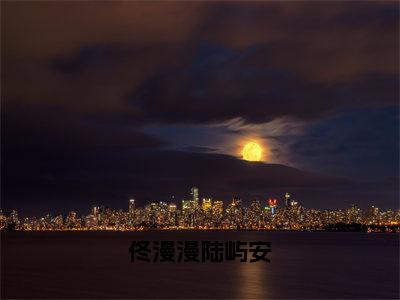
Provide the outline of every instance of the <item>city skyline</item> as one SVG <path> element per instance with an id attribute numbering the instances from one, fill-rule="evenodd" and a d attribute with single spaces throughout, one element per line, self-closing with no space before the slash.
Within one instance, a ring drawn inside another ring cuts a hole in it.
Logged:
<path id="1" fill-rule="evenodd" d="M 229 202 L 213 199 L 211 197 L 199 199 L 199 191 L 198 187 L 192 187 L 188 198 L 182 199 L 180 203 L 159 201 L 149 203 L 142 207 L 138 207 L 133 198 L 128 200 L 126 209 L 116 209 L 99 205 L 93 206 L 88 215 L 84 214 L 79 216 L 77 212 L 72 210 L 65 214 L 57 214 L 53 216 L 49 214 L 43 217 L 21 217 L 14 209 L 8 216 L 0 213 L 0 229 L 5 230 L 100 230 L 135 231 L 156 229 L 167 230 L 183 230 L 187 229 L 206 230 L 327 230 L 344 230 L 348 226 L 347 230 L 380 231 L 400 231 L 400 210 L 382 210 L 378 207 L 371 205 L 365 212 L 354 204 L 349 208 L 336 210 L 332 209 L 320 210 L 303 207 L 299 201 L 286 192 L 280 200 L 270 198 L 266 201 L 252 200 L 249 206 L 244 205 L 239 197 L 234 197 Z M 172 198 L 171 201 L 177 200 Z"/>
<path id="2" fill-rule="evenodd" d="M 296 204 L 300 202 L 297 196 L 295 200 L 287 191 L 276 197 L 276 193 L 272 194 L 268 194 L 264 197 L 241 198 L 240 195 L 232 193 L 230 197 L 225 198 L 213 197 L 210 193 L 201 194 L 198 187 L 192 187 L 186 194 L 186 196 L 180 197 L 173 195 L 150 201 L 140 201 L 135 197 L 128 197 L 128 212 L 131 207 L 144 207 L 152 204 L 153 203 L 164 203 L 173 204 L 179 206 L 184 206 L 186 203 L 195 201 L 200 207 L 203 201 L 217 201 L 223 203 L 228 203 L 238 198 L 242 204 L 250 206 L 255 201 L 268 205 L 271 200 L 273 200 L 276 207 L 288 207 L 292 200 Z M 109 204 L 105 204 L 101 202 L 92 201 L 88 201 L 79 207 L 82 207 L 79 209 L 74 209 L 71 206 L 56 210 L 57 214 L 66 214 L 70 211 L 81 212 L 87 211 L 88 209 L 92 210 L 96 207 L 102 207 L 103 209 L 113 207 Z M 359 206 L 360 200 L 347 203 L 347 205 L 338 205 L 331 207 L 316 207 L 305 205 L 311 209 L 322 210 L 341 210 L 350 206 L 356 206 L 365 209 L 376 206 L 376 202 L 360 202 L 363 204 Z M 24 209 L 19 210 L 15 207 L 12 207 L 7 210 L 0 209 L 3 214 L 9 214 L 13 211 L 20 211 L 22 216 L 31 216 L 39 214 L 48 214 L 50 210 L 40 209 L 39 213 L 34 213 L 31 211 Z M 120 205 L 118 205 L 112 210 L 125 210 L 126 206 L 126 199 L 120 199 Z M 398 206 L 381 206 L 381 208 L 391 210 L 399 210 Z M 304 199 L 301 199 L 302 204 L 307 203 Z"/>

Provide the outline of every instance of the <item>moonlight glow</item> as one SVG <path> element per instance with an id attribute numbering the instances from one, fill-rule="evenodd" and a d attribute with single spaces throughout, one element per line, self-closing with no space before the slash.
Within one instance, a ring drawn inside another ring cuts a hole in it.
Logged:
<path id="1" fill-rule="evenodd" d="M 257 143 L 251 142 L 245 145 L 242 152 L 243 156 L 243 159 L 250 161 L 260 161 L 262 156 L 262 150 L 260 146 Z"/>

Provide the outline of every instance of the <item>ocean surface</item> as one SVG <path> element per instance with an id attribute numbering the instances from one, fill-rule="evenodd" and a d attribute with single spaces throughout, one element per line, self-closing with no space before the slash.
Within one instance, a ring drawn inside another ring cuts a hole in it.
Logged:
<path id="1" fill-rule="evenodd" d="M 399 298 L 399 234 L 312 232 L 205 231 L 152 231 L 150 232 L 1 232 L 1 298 L 227 298 L 256 298 L 260 299 L 277 298 Z M 239 261 L 216 263 L 131 263 L 128 250 L 133 240 L 147 240 L 151 241 L 170 240 L 211 240 L 270 241 L 272 252 L 268 255 L 272 262 L 241 263 Z"/>

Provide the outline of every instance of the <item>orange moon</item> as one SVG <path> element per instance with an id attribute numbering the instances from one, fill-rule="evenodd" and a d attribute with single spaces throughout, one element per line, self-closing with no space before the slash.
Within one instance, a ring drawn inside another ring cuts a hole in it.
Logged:
<path id="1" fill-rule="evenodd" d="M 251 161 L 260 161 L 262 157 L 262 149 L 260 145 L 254 142 L 249 142 L 243 147 L 242 154 L 244 160 Z"/>

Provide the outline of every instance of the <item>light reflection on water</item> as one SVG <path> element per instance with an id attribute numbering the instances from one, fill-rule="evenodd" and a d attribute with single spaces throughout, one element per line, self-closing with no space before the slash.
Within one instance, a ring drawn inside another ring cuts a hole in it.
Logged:
<path id="1" fill-rule="evenodd" d="M 239 277 L 240 284 L 237 285 L 237 294 L 239 298 L 267 298 L 268 296 L 267 286 L 265 281 L 266 269 L 270 267 L 269 263 L 261 262 L 254 263 L 242 263 L 238 269 Z"/>

